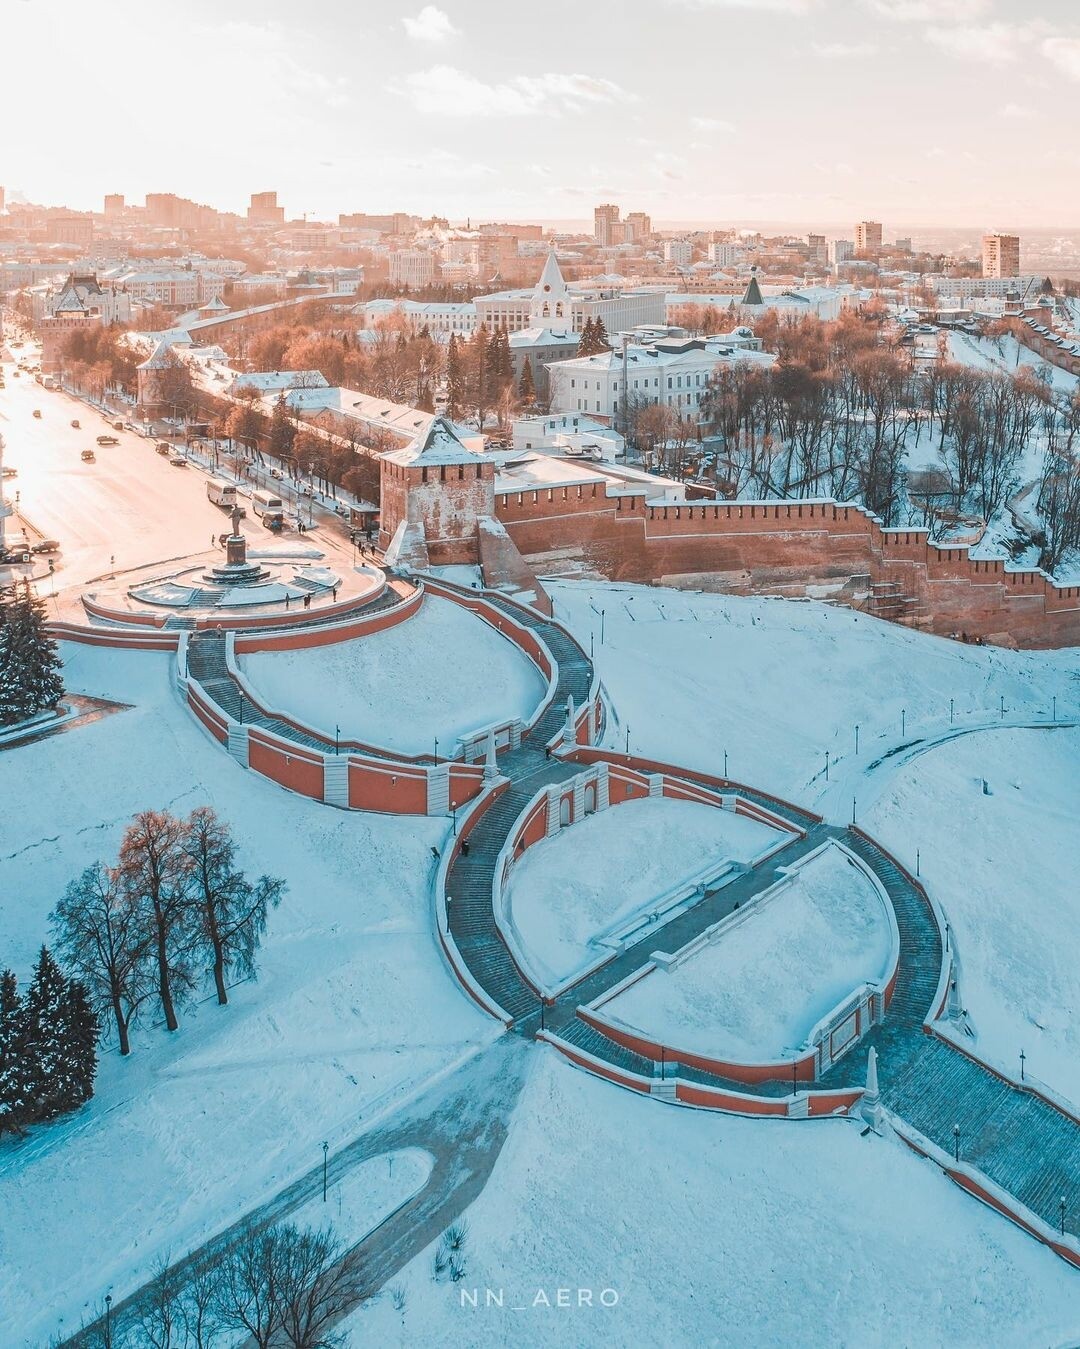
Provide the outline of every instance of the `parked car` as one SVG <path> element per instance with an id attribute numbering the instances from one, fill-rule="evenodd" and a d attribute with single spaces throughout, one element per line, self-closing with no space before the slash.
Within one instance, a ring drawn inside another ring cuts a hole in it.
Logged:
<path id="1" fill-rule="evenodd" d="M 30 548 L 19 545 L 5 545 L 0 548 L 0 564 L 11 565 L 28 563 L 31 559 Z"/>
<path id="2" fill-rule="evenodd" d="M 108 435 L 101 435 L 96 438 L 96 443 L 100 446 L 114 446 L 119 445 L 120 441 L 117 437 Z"/>
<path id="3" fill-rule="evenodd" d="M 119 431 L 124 429 L 124 422 L 121 420 L 116 420 L 111 423 L 113 430 Z"/>
<path id="4" fill-rule="evenodd" d="M 53 539 L 41 539 L 30 548 L 33 554 L 45 554 L 55 552 L 60 549 L 60 545 L 58 541 Z"/>
<path id="5" fill-rule="evenodd" d="M 80 423 L 78 419 L 72 419 L 70 424 L 73 429 L 80 429 Z"/>
<path id="6" fill-rule="evenodd" d="M 283 480 L 285 476 L 281 469 L 272 466 L 269 470 L 269 477 L 279 480 Z"/>
<path id="7" fill-rule="evenodd" d="M 299 490 L 301 494 L 307 497 L 313 497 L 315 493 L 311 484 L 305 483 L 300 486 Z"/>
<path id="8" fill-rule="evenodd" d="M 40 419 L 42 415 L 40 409 L 33 409 L 33 418 Z"/>
<path id="9" fill-rule="evenodd" d="M 88 449 L 81 452 L 81 458 L 83 462 L 95 462 L 96 458 L 95 454 L 93 450 Z"/>

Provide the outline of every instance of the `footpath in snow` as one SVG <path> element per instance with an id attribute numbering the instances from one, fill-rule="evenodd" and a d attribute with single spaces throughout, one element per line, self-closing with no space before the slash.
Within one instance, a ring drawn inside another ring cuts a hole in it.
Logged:
<path id="1" fill-rule="evenodd" d="M 396 1346 L 451 1343 L 491 1349 L 511 1343 L 545 1346 L 864 1344 L 1016 1347 L 1072 1343 L 1080 1332 L 1076 1273 L 1012 1225 L 971 1199 L 896 1141 L 861 1134 L 855 1122 L 763 1122 L 661 1106 L 591 1079 L 545 1050 L 538 1058 L 488 1186 L 467 1212 L 466 1276 L 459 1284 L 432 1280 L 433 1247 L 418 1257 L 393 1282 L 405 1304 L 397 1310 L 389 1288 L 347 1320 L 354 1342 Z"/>

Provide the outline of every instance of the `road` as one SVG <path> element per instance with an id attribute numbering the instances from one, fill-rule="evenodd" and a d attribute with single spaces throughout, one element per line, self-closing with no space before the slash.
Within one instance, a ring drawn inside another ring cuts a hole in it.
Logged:
<path id="1" fill-rule="evenodd" d="M 206 551 L 228 524 L 228 517 L 206 498 L 206 473 L 194 465 L 180 470 L 154 451 L 154 441 L 134 432 L 115 430 L 105 416 L 67 393 L 46 390 L 26 371 L 15 374 L 18 359 L 38 360 L 37 349 L 27 344 L 11 352 L 17 360 L 1 364 L 7 388 L 0 390 L 0 433 L 6 443 L 4 463 L 18 472 L 5 481 L 5 494 L 24 519 L 28 536 L 57 539 L 63 550 L 54 556 L 57 589 L 81 585 L 97 577 Z M 352 556 L 342 523 L 316 506 L 314 543 L 337 556 L 339 563 Z M 243 527 L 253 542 L 267 542 L 270 536 L 250 514 Z M 120 445 L 98 448 L 97 435 L 116 435 Z M 80 453 L 93 448 L 97 461 L 84 464 Z M 45 563 L 40 558 L 33 570 L 40 574 Z"/>

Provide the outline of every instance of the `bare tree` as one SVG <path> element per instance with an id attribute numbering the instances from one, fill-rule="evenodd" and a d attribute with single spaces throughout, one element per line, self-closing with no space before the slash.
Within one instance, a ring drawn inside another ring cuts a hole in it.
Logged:
<path id="1" fill-rule="evenodd" d="M 50 917 L 58 949 L 66 964 L 87 986 L 92 1006 L 102 1019 L 111 1017 L 116 1027 L 121 1055 L 130 1054 L 129 1027 L 140 1005 L 150 994 L 152 987 L 148 963 L 148 946 L 141 908 L 116 871 L 97 863 L 71 882 Z"/>
<path id="2" fill-rule="evenodd" d="M 301 1231 L 289 1224 L 276 1230 L 276 1250 L 279 1262 L 283 1334 L 293 1349 L 328 1349 L 344 1343 L 344 1333 L 333 1333 L 332 1326 L 361 1300 L 362 1284 L 359 1262 L 349 1257 L 330 1229 Z"/>
<path id="3" fill-rule="evenodd" d="M 227 1004 L 226 973 L 234 971 L 244 977 L 254 976 L 256 953 L 266 926 L 268 909 L 277 905 L 286 888 L 283 880 L 262 875 L 253 885 L 235 865 L 235 843 L 229 830 L 209 806 L 195 809 L 188 819 L 181 844 L 187 860 L 194 925 L 199 942 L 211 955 L 219 1005 Z"/>
<path id="4" fill-rule="evenodd" d="M 186 884 L 183 822 L 165 812 L 145 811 L 136 815 L 126 832 L 120 848 L 119 870 L 123 886 L 132 900 L 143 907 L 146 928 L 150 932 L 157 965 L 158 989 L 167 1027 L 171 1032 L 179 1028 L 175 1008 L 175 997 L 182 997 L 195 985 L 191 963 L 190 918 L 191 906 Z"/>
<path id="5" fill-rule="evenodd" d="M 220 1264 L 213 1299 L 213 1316 L 223 1331 L 246 1332 L 260 1349 L 268 1349 L 281 1324 L 281 1304 L 277 1276 L 273 1230 L 260 1230 L 250 1224 Z"/>

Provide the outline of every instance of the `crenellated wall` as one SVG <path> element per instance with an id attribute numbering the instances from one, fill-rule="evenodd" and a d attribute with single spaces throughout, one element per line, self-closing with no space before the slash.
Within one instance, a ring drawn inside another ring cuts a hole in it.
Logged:
<path id="1" fill-rule="evenodd" d="M 771 594 L 827 598 L 942 635 L 976 638 L 1000 645 L 1049 648 L 1080 644 L 1080 586 L 1059 586 L 1038 570 L 1013 570 L 1000 561 L 975 561 L 965 546 L 936 546 L 923 529 L 886 529 L 877 518 L 859 506 L 828 501 L 737 502 L 647 505 L 644 494 L 609 496 L 601 484 L 496 494 L 496 514 L 522 554 L 540 568 L 545 555 L 570 550 L 611 579 L 741 594 Z"/>

